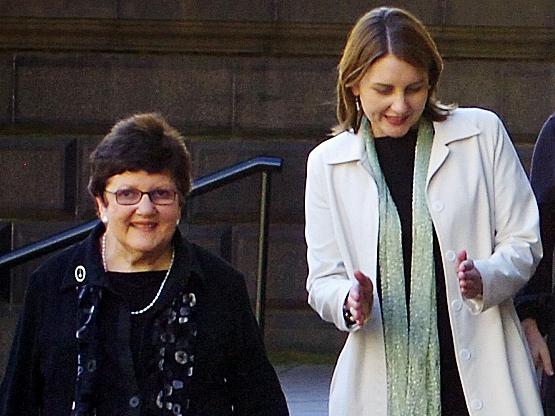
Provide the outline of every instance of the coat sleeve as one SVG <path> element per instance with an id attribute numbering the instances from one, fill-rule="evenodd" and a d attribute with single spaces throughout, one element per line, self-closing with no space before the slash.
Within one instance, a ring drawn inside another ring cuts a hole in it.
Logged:
<path id="1" fill-rule="evenodd" d="M 234 411 L 233 415 L 244 416 L 288 416 L 289 412 L 286 401 L 277 376 L 267 356 L 259 328 L 252 311 L 243 276 L 239 274 L 234 279 L 233 301 L 230 311 L 233 317 L 233 338 L 230 343 L 233 350 L 230 362 L 231 367 L 228 378 Z"/>
<path id="2" fill-rule="evenodd" d="M 32 416 L 40 414 L 40 406 L 42 385 L 39 368 L 39 353 L 37 344 L 40 322 L 40 298 L 41 290 L 39 286 L 40 280 L 36 273 L 32 278 L 27 291 L 23 309 L 19 318 L 8 363 L 0 389 L 0 416 Z"/>
<path id="3" fill-rule="evenodd" d="M 471 302 L 473 312 L 480 312 L 514 297 L 530 278 L 542 256 L 542 248 L 540 238 L 538 207 L 529 182 L 513 145 L 501 121 L 496 117 L 487 121 L 486 134 L 492 135 L 485 140 L 492 140 L 493 154 L 491 171 L 493 179 L 493 205 L 494 219 L 493 252 L 489 258 L 476 260 L 475 265 L 481 274 L 483 283 L 483 299 Z"/>
<path id="4" fill-rule="evenodd" d="M 531 184 L 539 206 L 541 237 L 544 254 L 533 277 L 529 282 L 518 294 L 515 299 L 515 303 L 520 319 L 532 318 L 536 320 L 542 333 L 547 332 L 547 327 L 553 320 L 552 278 L 553 262 L 553 252 L 555 245 L 555 114 L 545 123 L 537 139 L 532 159 L 531 178 Z"/>
<path id="5" fill-rule="evenodd" d="M 305 192 L 305 235 L 307 246 L 308 275 L 306 285 L 308 293 L 308 301 L 311 307 L 326 321 L 334 323 L 337 328 L 344 331 L 353 331 L 360 329 L 358 325 L 347 326 L 342 311 L 344 302 L 352 284 L 348 276 L 345 265 L 338 246 L 335 234 L 328 192 L 324 179 L 325 175 L 320 148 L 316 148 L 309 156 L 307 164 L 307 174 Z"/>

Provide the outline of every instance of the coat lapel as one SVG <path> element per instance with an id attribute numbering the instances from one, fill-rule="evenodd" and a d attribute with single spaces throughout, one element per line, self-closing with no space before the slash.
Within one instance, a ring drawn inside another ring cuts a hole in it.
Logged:
<path id="1" fill-rule="evenodd" d="M 430 158 L 426 186 L 428 186 L 431 179 L 445 162 L 450 152 L 448 145 L 453 142 L 471 137 L 480 134 L 480 129 L 476 126 L 464 122 L 464 118 L 457 112 L 453 112 L 444 122 L 434 122 L 434 136 Z"/>
<path id="2" fill-rule="evenodd" d="M 362 167 L 372 176 L 372 171 L 368 159 L 363 140 L 357 135 L 348 131 L 345 131 L 336 137 L 336 144 L 328 149 L 324 159 L 327 164 L 333 165 L 352 162 L 359 162 Z"/>

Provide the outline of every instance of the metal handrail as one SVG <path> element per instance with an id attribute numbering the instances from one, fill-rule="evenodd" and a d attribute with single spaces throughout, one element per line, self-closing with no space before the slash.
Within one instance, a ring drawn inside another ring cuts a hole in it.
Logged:
<path id="1" fill-rule="evenodd" d="M 283 162 L 281 158 L 271 157 L 258 157 L 244 161 L 202 177 L 193 180 L 189 198 L 201 195 L 248 176 L 257 173 L 262 173 L 260 209 L 259 239 L 256 304 L 255 314 L 262 331 L 264 331 L 265 299 L 265 294 L 267 267 L 271 178 L 271 172 L 281 171 Z M 9 269 L 25 262 L 68 246 L 85 238 L 100 221 L 95 219 L 52 236 L 43 240 L 25 246 L 0 256 L 0 269 Z"/>

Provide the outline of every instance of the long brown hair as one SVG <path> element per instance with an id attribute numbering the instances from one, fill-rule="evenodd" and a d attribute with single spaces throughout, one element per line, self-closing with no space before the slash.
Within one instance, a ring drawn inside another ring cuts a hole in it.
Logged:
<path id="1" fill-rule="evenodd" d="M 435 98 L 436 90 L 440 75 L 443 69 L 443 62 L 436 45 L 431 36 L 421 21 L 407 11 L 401 9 L 388 7 L 381 7 L 369 11 L 358 20 L 350 33 L 338 67 L 337 92 L 337 115 L 338 125 L 333 128 L 334 133 L 352 129 L 357 132 L 362 116 L 362 109 L 357 111 L 355 97 L 352 91 L 352 87 L 358 84 L 371 65 L 378 59 L 388 54 L 392 55 L 416 67 L 425 69 L 428 73 L 430 87 L 427 100 L 423 114 L 433 121 L 444 121 L 455 105 L 443 105 Z"/>

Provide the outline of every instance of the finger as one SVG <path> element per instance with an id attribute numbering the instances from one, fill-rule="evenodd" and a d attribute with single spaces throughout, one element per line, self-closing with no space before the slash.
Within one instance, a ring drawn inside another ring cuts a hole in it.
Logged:
<path id="1" fill-rule="evenodd" d="M 540 350 L 540 355 L 539 353 L 542 363 L 543 363 L 544 371 L 547 375 L 552 376 L 554 373 L 549 351 L 547 348 L 544 348 Z"/>
<path id="2" fill-rule="evenodd" d="M 460 264 L 467 259 L 467 254 L 466 250 L 462 250 L 457 254 L 456 263 L 456 268 L 459 269 Z"/>
<path id="3" fill-rule="evenodd" d="M 359 287 L 355 285 L 352 289 L 349 295 L 354 304 L 355 303 L 359 303 L 361 296 Z"/>
<path id="4" fill-rule="evenodd" d="M 458 268 L 459 272 L 471 272 L 473 269 L 474 271 L 474 264 L 472 260 L 470 259 L 468 259 L 461 262 Z"/>
<path id="5" fill-rule="evenodd" d="M 354 321 L 359 324 L 365 320 L 365 316 L 363 308 L 359 305 L 357 306 L 351 306 L 349 309 L 350 314 L 352 315 Z"/>

